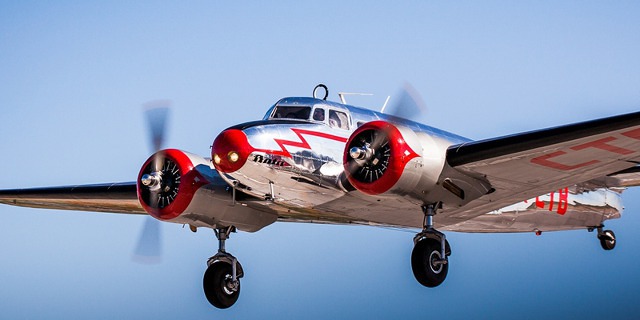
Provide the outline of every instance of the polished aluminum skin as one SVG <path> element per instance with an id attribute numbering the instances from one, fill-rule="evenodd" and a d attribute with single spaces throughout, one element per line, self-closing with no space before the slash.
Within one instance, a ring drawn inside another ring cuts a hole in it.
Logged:
<path id="1" fill-rule="evenodd" d="M 278 211 L 278 220 L 325 223 L 345 223 L 418 228 L 422 227 L 424 216 L 418 207 L 424 203 L 440 201 L 444 204 L 435 221 L 437 227 L 446 230 L 469 232 L 530 232 L 574 229 L 601 225 L 604 220 L 619 217 L 622 209 L 619 198 L 620 190 L 612 191 L 607 189 L 585 192 L 573 189 L 562 194 L 562 203 L 558 203 L 559 193 L 543 195 L 514 204 L 503 209 L 480 213 L 470 219 L 460 219 L 447 214 L 492 191 L 491 185 L 485 180 L 462 173 L 448 166 L 445 161 L 446 151 L 449 146 L 471 141 L 462 137 L 428 126 L 361 108 L 313 98 L 286 98 L 279 101 L 267 111 L 262 121 L 243 124 L 233 127 L 243 132 L 252 150 L 240 170 L 220 174 L 229 185 L 237 185 L 239 191 L 265 200 L 270 209 Z M 344 154 L 355 159 L 366 157 L 367 147 L 345 150 L 346 142 L 358 127 L 379 119 L 395 125 L 418 156 L 406 164 L 401 178 L 389 192 L 375 195 L 365 194 L 357 190 L 347 181 L 343 164 Z M 464 186 L 465 192 L 463 196 L 454 192 L 458 186 Z M 560 213 L 548 208 L 559 205 L 566 207 Z"/>

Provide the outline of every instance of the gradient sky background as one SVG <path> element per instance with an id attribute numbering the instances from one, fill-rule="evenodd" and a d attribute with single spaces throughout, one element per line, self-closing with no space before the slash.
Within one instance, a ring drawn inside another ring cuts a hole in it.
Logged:
<path id="1" fill-rule="evenodd" d="M 173 100 L 167 145 L 207 156 L 214 137 L 229 125 L 261 118 L 267 108 L 283 96 L 309 96 L 317 83 L 327 83 L 334 101 L 338 91 L 373 92 L 372 98 L 351 98 L 349 102 L 378 109 L 387 95 L 394 95 L 406 80 L 423 95 L 429 111 L 418 120 L 475 140 L 635 111 L 640 108 L 640 1 L 511 1 L 399 2 L 389 3 L 322 1 L 302 4 L 297 1 L 232 3 L 215 1 L 169 3 L 118 1 L 0 1 L 0 188 L 133 181 L 150 150 L 141 104 L 154 99 Z M 640 276 L 640 190 L 625 192 L 626 216 L 606 224 L 617 233 L 618 245 L 613 252 L 603 252 L 593 232 L 577 231 L 542 234 L 447 234 L 453 249 L 448 279 L 437 289 L 426 289 L 416 282 L 409 267 L 413 233 L 369 227 L 296 224 L 274 224 L 257 233 L 234 233 L 226 248 L 241 260 L 246 272 L 239 302 L 229 310 L 217 310 L 208 304 L 200 287 L 206 261 L 218 248 L 213 232 L 201 230 L 194 234 L 180 225 L 163 224 L 164 258 L 160 265 L 140 265 L 130 260 L 145 217 L 44 210 L 0 206 L 0 318 L 208 318 L 408 318 L 431 317 L 468 318 L 513 317 L 636 318 L 640 312 Z"/>

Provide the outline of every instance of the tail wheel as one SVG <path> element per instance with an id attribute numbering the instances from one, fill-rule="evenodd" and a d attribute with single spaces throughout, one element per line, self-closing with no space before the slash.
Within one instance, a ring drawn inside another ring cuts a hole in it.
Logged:
<path id="1" fill-rule="evenodd" d="M 232 279 L 232 266 L 225 262 L 218 262 L 210 265 L 204 274 L 203 283 L 204 290 L 207 300 L 214 306 L 221 309 L 225 309 L 231 307 L 238 299 L 240 292 L 240 283 L 239 279 L 234 282 Z"/>
<path id="2" fill-rule="evenodd" d="M 616 244 L 616 240 L 614 232 L 610 230 L 604 230 L 601 235 L 598 236 L 601 245 L 604 250 L 610 250 L 614 249 Z"/>
<path id="3" fill-rule="evenodd" d="M 440 263 L 446 258 L 441 256 L 441 245 L 439 241 L 430 238 L 426 238 L 418 242 L 413 249 L 411 259 L 412 270 L 417 281 L 424 286 L 429 287 L 436 287 L 444 281 L 448 272 L 448 263 Z"/>

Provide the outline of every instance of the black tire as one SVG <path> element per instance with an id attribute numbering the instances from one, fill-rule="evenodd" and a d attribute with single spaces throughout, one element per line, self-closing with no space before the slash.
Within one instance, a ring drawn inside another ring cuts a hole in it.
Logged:
<path id="1" fill-rule="evenodd" d="M 610 250 L 614 249 L 616 244 L 616 240 L 614 232 L 610 230 L 604 230 L 602 235 L 599 237 L 600 243 L 603 249 L 606 250 Z"/>
<path id="2" fill-rule="evenodd" d="M 429 238 L 425 238 L 416 244 L 412 252 L 411 263 L 414 276 L 419 283 L 427 287 L 438 287 L 445 279 L 448 272 L 448 263 L 435 265 L 433 262 L 442 258 L 440 253 L 441 245 L 439 241 Z"/>
<path id="3" fill-rule="evenodd" d="M 225 262 L 216 262 L 208 267 L 204 275 L 203 282 L 204 293 L 208 301 L 214 306 L 221 309 L 225 309 L 231 307 L 238 299 L 240 292 L 240 282 L 238 278 L 237 290 L 231 290 L 230 285 L 232 277 L 232 266 Z"/>

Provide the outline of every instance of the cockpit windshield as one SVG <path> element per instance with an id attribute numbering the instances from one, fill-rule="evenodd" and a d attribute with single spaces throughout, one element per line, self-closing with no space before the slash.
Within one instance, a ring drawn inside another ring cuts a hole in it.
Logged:
<path id="1" fill-rule="evenodd" d="M 312 123 L 327 125 L 332 128 L 347 130 L 351 127 L 350 120 L 347 110 L 326 104 L 318 103 L 300 103 L 296 101 L 285 101 L 283 104 L 277 103 L 268 110 L 263 120 L 282 119 L 286 119 L 303 120 Z"/>
<path id="2" fill-rule="evenodd" d="M 271 117 L 273 119 L 292 119 L 309 120 L 310 115 L 311 111 L 311 107 L 307 106 L 277 106 Z"/>

